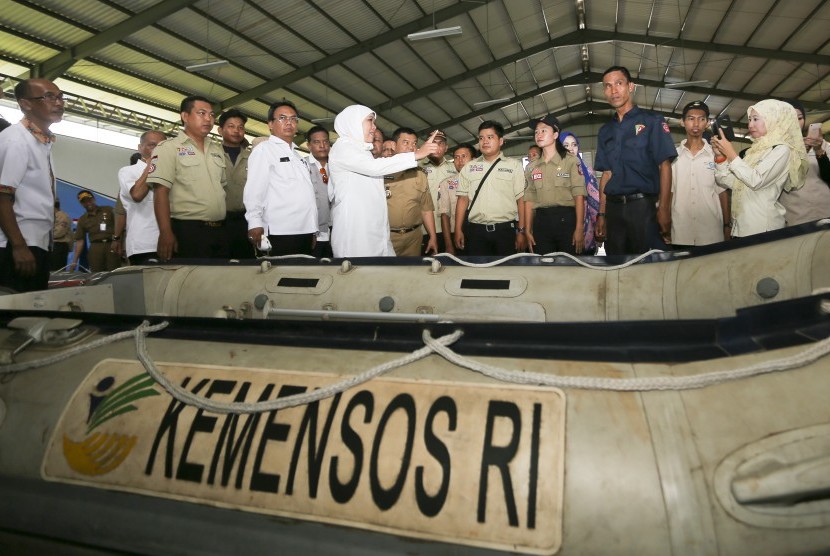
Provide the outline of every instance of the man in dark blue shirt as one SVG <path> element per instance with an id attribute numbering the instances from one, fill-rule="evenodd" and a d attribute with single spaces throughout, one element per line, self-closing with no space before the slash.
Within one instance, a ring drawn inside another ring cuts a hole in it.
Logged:
<path id="1" fill-rule="evenodd" d="M 603 73 L 603 87 L 606 98 L 616 112 L 612 121 L 605 124 L 599 131 L 595 169 L 603 172 L 600 184 L 600 208 L 597 221 L 596 234 L 597 240 L 604 240 L 606 253 L 610 255 L 643 253 L 652 248 L 665 248 L 670 241 L 671 219 L 671 163 L 677 154 L 669 129 L 661 115 L 635 107 L 631 96 L 636 88 L 626 67 L 614 66 Z"/>

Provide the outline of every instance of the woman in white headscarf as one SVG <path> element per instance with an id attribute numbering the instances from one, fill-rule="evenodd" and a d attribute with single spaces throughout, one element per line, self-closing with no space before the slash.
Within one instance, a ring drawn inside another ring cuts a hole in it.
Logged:
<path id="1" fill-rule="evenodd" d="M 711 144 L 715 152 L 717 164 L 715 174 L 717 184 L 732 191 L 732 237 L 742 237 L 785 227 L 785 208 L 777 201 L 783 190 L 797 190 L 803 186 L 808 166 L 806 153 L 795 109 L 790 104 L 768 98 L 748 108 L 748 125 L 753 144 L 741 158 L 720 130 L 720 138 L 712 137 Z"/>
<path id="2" fill-rule="evenodd" d="M 360 105 L 353 105 L 346 108 L 335 117 L 334 126 L 338 139 L 332 147 L 329 156 L 329 170 L 334 192 L 332 211 L 332 222 L 331 244 L 334 257 L 395 256 L 391 241 L 383 176 L 415 167 L 419 160 L 437 152 L 439 146 L 432 141 L 435 133 L 414 153 L 402 153 L 386 158 L 374 158 L 371 154 L 376 114 L 370 108 Z"/>

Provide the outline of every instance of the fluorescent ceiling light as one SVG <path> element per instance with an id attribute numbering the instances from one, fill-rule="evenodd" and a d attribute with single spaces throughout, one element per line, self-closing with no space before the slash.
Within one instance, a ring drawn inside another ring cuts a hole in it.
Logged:
<path id="1" fill-rule="evenodd" d="M 323 123 L 330 122 L 334 120 L 334 117 L 325 117 L 321 118 L 312 118 L 310 121 L 313 123 Z"/>
<path id="2" fill-rule="evenodd" d="M 462 28 L 458 25 L 453 27 L 433 29 L 425 31 L 408 34 L 407 39 L 411 41 L 422 40 L 463 34 Z"/>
<path id="3" fill-rule="evenodd" d="M 197 64 L 189 65 L 185 67 L 186 70 L 191 72 L 208 70 L 225 66 L 229 65 L 229 61 L 224 59 L 210 62 L 201 63 Z"/>
<path id="4" fill-rule="evenodd" d="M 475 107 L 484 107 L 510 101 L 512 100 L 509 96 L 504 98 L 494 99 L 483 101 L 477 102 L 472 105 Z"/>
<path id="5" fill-rule="evenodd" d="M 710 86 L 713 84 L 707 80 L 696 80 L 694 81 L 685 81 L 670 83 L 665 83 L 664 87 L 669 88 L 676 88 L 695 85 L 703 85 Z"/>

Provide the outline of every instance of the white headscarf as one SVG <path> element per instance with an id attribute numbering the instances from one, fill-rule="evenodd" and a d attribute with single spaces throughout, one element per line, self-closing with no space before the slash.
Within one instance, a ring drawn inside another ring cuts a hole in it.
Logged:
<path id="1" fill-rule="evenodd" d="M 351 105 L 342 110 L 335 118 L 334 123 L 334 127 L 335 131 L 338 135 L 338 141 L 344 139 L 349 142 L 361 144 L 365 150 L 371 150 L 373 146 L 372 142 L 367 143 L 364 136 L 363 123 L 367 116 L 372 115 L 376 115 L 376 113 L 366 106 L 360 105 Z"/>
<path id="2" fill-rule="evenodd" d="M 772 99 L 765 99 L 747 109 L 748 119 L 754 110 L 764 121 L 767 131 L 765 135 L 753 140 L 753 145 L 747 150 L 744 159 L 753 168 L 760 160 L 766 150 L 781 144 L 786 145 L 790 150 L 788 165 L 789 179 L 784 188 L 788 191 L 802 187 L 808 166 L 806 150 L 798 122 L 798 113 L 789 103 Z"/>
<path id="3" fill-rule="evenodd" d="M 788 149 L 788 179 L 784 186 L 784 190 L 789 191 L 801 188 L 804 184 L 804 180 L 807 170 L 807 156 L 798 122 L 798 115 L 795 108 L 788 103 L 772 99 L 765 99 L 747 108 L 747 115 L 750 119 L 754 110 L 764 121 L 767 131 L 765 135 L 753 140 L 753 144 L 746 152 L 743 158 L 748 165 L 754 168 L 763 158 L 771 148 L 780 145 L 785 145 Z M 740 213 L 747 185 L 736 177 L 733 184 L 731 201 L 733 214 Z"/>

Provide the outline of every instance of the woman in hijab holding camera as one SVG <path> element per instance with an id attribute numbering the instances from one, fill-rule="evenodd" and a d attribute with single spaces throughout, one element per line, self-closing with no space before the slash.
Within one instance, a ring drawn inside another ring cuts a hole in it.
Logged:
<path id="1" fill-rule="evenodd" d="M 753 144 L 741 157 L 720 129 L 720 137 L 712 137 L 711 144 L 715 153 L 716 170 L 715 177 L 718 185 L 732 190 L 732 237 L 742 237 L 785 227 L 785 208 L 777 201 L 783 191 L 797 190 L 803 186 L 807 169 L 807 155 L 795 110 L 792 106 L 782 101 L 766 99 L 748 108 L 748 127 Z"/>

